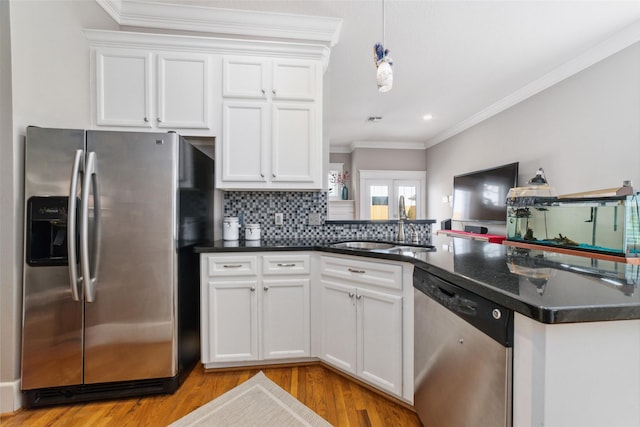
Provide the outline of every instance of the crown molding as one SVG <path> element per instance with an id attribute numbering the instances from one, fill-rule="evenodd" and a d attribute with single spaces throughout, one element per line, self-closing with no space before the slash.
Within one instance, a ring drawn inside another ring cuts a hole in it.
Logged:
<path id="1" fill-rule="evenodd" d="M 155 3 L 136 0 L 95 0 L 119 25 L 126 26 L 213 33 L 213 34 L 263 38 L 294 40 L 301 42 L 323 43 L 331 47 L 338 43 L 343 19 L 338 18 L 243 10 L 216 8 L 179 4 Z"/>
<path id="2" fill-rule="evenodd" d="M 412 142 L 390 141 L 354 141 L 349 145 L 353 150 L 359 148 L 382 149 L 424 150 L 425 146 L 424 142 Z"/>
<path id="3" fill-rule="evenodd" d="M 328 64 L 330 49 L 325 45 L 270 41 L 223 38 L 166 34 L 145 33 L 103 30 L 84 29 L 85 36 L 92 47 L 132 48 L 145 49 L 165 49 L 192 52 L 204 52 L 222 54 L 245 55 L 257 55 L 269 57 L 288 57 L 321 61 L 324 69 Z"/>
<path id="4" fill-rule="evenodd" d="M 430 147 L 446 140 L 499 113 L 578 73 L 604 59 L 640 41 L 640 21 L 637 21 L 587 51 L 536 80 L 505 97 L 493 104 L 426 141 L 425 146 Z"/>
<path id="5" fill-rule="evenodd" d="M 348 154 L 359 148 L 372 149 L 417 150 L 423 150 L 427 148 L 424 142 L 411 142 L 389 141 L 352 141 L 351 143 L 330 145 L 330 153 L 343 154 Z"/>

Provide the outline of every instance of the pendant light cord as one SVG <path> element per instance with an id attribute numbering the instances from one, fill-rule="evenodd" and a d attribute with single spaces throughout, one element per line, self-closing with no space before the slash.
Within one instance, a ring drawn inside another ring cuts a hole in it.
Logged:
<path id="1" fill-rule="evenodd" d="M 382 0 L 382 11 L 383 29 L 383 34 L 382 43 L 384 47 L 386 45 L 385 38 L 386 27 L 385 12 L 385 0 Z"/>

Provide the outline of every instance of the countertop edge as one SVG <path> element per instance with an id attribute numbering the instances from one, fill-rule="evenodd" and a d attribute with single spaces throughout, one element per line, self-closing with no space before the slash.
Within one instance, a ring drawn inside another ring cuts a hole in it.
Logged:
<path id="1" fill-rule="evenodd" d="M 195 246 L 194 251 L 199 254 L 206 253 L 223 253 L 228 252 L 237 253 L 248 252 L 299 251 L 313 251 L 388 260 L 413 264 L 415 268 L 419 268 L 443 279 L 451 282 L 467 290 L 541 323 L 553 324 L 593 322 L 640 319 L 640 307 L 619 307 L 603 306 L 593 306 L 547 307 L 530 305 L 486 284 L 471 279 L 462 275 L 448 271 L 424 261 L 402 255 L 354 249 L 343 249 L 329 247 L 330 242 L 345 241 L 338 239 L 332 240 L 328 239 L 325 244 L 274 246 Z"/>

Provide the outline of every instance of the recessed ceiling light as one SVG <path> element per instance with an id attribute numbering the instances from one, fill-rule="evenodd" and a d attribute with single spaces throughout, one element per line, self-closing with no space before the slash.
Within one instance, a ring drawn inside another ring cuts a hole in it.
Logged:
<path id="1" fill-rule="evenodd" d="M 382 120 L 382 117 L 380 116 L 370 116 L 366 119 L 370 122 L 378 122 Z"/>
<path id="2" fill-rule="evenodd" d="M 421 118 L 425 121 L 428 121 L 433 119 L 433 116 L 430 114 L 426 114 Z"/>

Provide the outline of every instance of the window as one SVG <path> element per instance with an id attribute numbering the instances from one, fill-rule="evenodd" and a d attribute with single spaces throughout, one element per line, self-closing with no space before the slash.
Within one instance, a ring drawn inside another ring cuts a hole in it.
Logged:
<path id="1" fill-rule="evenodd" d="M 399 197 L 404 195 L 405 205 L 405 211 L 407 219 L 417 219 L 424 218 L 425 212 L 425 192 L 426 172 L 412 171 L 370 171 L 360 170 L 360 219 L 383 220 L 399 220 Z"/>

